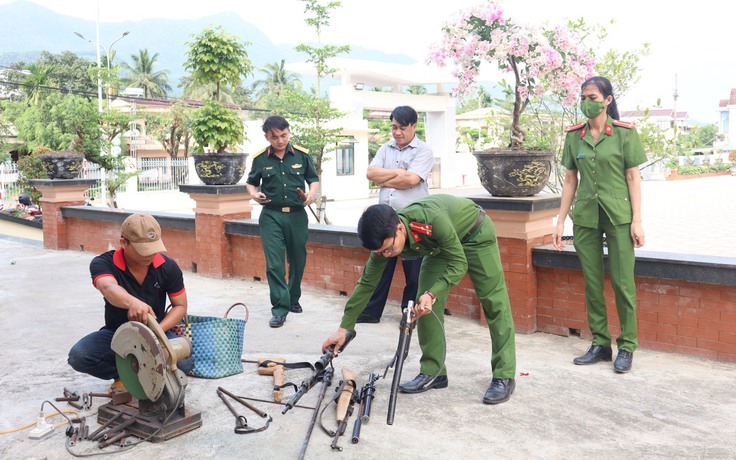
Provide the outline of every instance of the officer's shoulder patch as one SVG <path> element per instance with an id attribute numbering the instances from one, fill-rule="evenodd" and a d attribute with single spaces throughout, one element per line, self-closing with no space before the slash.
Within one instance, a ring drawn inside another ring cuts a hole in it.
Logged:
<path id="1" fill-rule="evenodd" d="M 416 222 L 410 222 L 409 226 L 412 231 L 417 233 L 422 234 L 429 236 L 432 236 L 432 226 L 424 223 Z"/>
<path id="2" fill-rule="evenodd" d="M 268 147 L 266 147 L 252 155 L 253 160 L 254 159 L 258 156 L 262 154 L 268 150 Z"/>
<path id="3" fill-rule="evenodd" d="M 629 129 L 631 129 L 635 127 L 635 125 L 634 123 L 626 122 L 618 120 L 613 120 L 613 125 Z"/>
<path id="4" fill-rule="evenodd" d="M 293 143 L 292 147 L 296 150 L 306 154 L 309 154 L 309 150 L 307 148 L 294 144 Z"/>
<path id="5" fill-rule="evenodd" d="M 575 125 L 567 127 L 565 130 L 565 132 L 570 132 L 578 130 L 584 127 L 585 125 L 585 123 L 580 123 Z"/>

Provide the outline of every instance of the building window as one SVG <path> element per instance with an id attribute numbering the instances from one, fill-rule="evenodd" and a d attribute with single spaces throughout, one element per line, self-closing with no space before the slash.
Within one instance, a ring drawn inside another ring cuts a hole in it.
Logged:
<path id="1" fill-rule="evenodd" d="M 354 148 L 353 143 L 349 145 L 340 146 L 336 151 L 336 173 L 338 176 L 349 175 L 354 175 Z"/>
<path id="2" fill-rule="evenodd" d="M 722 111 L 721 114 L 721 133 L 724 134 L 728 134 L 729 132 L 729 112 L 727 111 Z"/>

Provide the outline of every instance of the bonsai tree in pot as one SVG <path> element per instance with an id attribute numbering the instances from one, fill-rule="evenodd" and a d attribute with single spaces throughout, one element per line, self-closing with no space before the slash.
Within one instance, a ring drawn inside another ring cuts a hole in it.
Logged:
<path id="1" fill-rule="evenodd" d="M 488 184 L 493 176 L 509 185 L 521 185 L 520 196 L 537 194 L 545 185 L 552 170 L 553 152 L 546 153 L 547 160 L 535 160 L 531 165 L 521 166 L 514 157 L 521 152 L 536 155 L 540 153 L 525 150 L 526 131 L 522 126 L 522 114 L 534 97 L 554 94 L 562 107 L 574 106 L 578 98 L 580 84 L 593 74 L 594 58 L 583 46 L 582 38 L 573 26 L 541 27 L 516 23 L 504 16 L 503 8 L 493 0 L 461 12 L 445 26 L 441 43 L 430 54 L 429 61 L 444 67 L 449 60 L 459 83 L 452 93 L 461 98 L 475 93 L 480 68 L 483 63 L 494 64 L 501 72 L 511 74 L 511 84 L 502 83 L 512 95 L 513 103 L 511 111 L 509 141 L 507 149 L 476 152 L 481 180 L 491 194 L 502 196 L 514 195 L 510 190 L 497 188 Z M 499 166 L 492 165 L 501 158 L 510 159 Z"/>
<path id="2" fill-rule="evenodd" d="M 253 68 L 245 48 L 248 44 L 225 32 L 221 27 L 205 29 L 189 43 L 188 58 L 185 64 L 185 68 L 192 71 L 192 78 L 196 83 L 214 86 L 213 97 L 192 114 L 191 125 L 193 137 L 198 145 L 194 153 L 196 173 L 206 185 L 228 185 L 237 183 L 242 177 L 245 171 L 245 153 L 232 153 L 238 143 L 245 139 L 243 122 L 236 112 L 220 102 L 220 92 L 223 85 L 239 86 L 243 78 L 251 74 Z"/>

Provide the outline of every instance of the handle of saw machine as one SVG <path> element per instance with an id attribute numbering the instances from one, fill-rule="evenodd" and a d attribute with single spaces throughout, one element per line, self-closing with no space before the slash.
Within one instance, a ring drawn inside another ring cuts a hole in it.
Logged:
<path id="1" fill-rule="evenodd" d="M 161 326 L 153 315 L 149 313 L 147 316 L 147 327 L 151 329 L 161 344 L 167 351 L 168 366 L 172 371 L 177 368 L 176 357 L 174 350 Z"/>

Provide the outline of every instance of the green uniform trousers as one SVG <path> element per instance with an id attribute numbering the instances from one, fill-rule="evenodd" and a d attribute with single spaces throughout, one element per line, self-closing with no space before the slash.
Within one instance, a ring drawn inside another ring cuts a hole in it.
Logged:
<path id="1" fill-rule="evenodd" d="M 620 322 L 621 334 L 616 340 L 618 348 L 632 352 L 637 349 L 636 289 L 634 273 L 635 259 L 633 242 L 630 235 L 630 224 L 613 225 L 604 210 L 599 205 L 599 228 L 591 228 L 574 225 L 574 246 L 581 262 L 584 279 L 588 320 L 593 339 L 592 345 L 611 346 L 611 337 L 608 328 L 608 319 L 604 293 L 604 276 L 603 233 L 607 239 L 609 268 L 611 282 L 615 296 L 616 306 Z"/>
<path id="2" fill-rule="evenodd" d="M 515 378 L 516 368 L 515 339 L 515 331 L 506 284 L 494 227 L 490 218 L 486 217 L 479 230 L 467 241 L 463 242 L 463 249 L 468 265 L 468 273 L 482 307 L 490 333 L 492 346 L 491 363 L 494 378 Z M 438 297 L 432 309 L 442 324 L 439 323 L 433 314 L 422 316 L 417 323 L 418 340 L 422 353 L 420 361 L 420 372 L 429 375 L 435 375 L 441 370 L 440 375 L 446 375 L 447 371 L 444 361 L 446 354 L 446 344 L 443 332 L 445 303 L 447 298 L 446 294 Z M 447 262 L 439 257 L 424 257 L 419 278 L 418 296 L 427 290 L 446 271 Z"/>
<path id="3" fill-rule="evenodd" d="M 306 212 L 303 208 L 286 213 L 264 207 L 261 212 L 259 219 L 259 224 L 266 265 L 266 271 L 270 294 L 273 315 L 286 316 L 290 310 L 290 306 L 299 302 L 301 295 L 301 283 L 305 267 L 307 251 L 306 246 L 308 235 L 308 217 Z M 286 280 L 285 259 L 288 261 L 289 267 L 288 285 Z"/>

